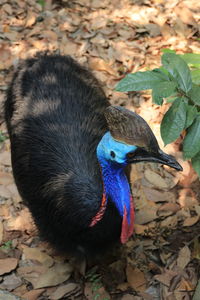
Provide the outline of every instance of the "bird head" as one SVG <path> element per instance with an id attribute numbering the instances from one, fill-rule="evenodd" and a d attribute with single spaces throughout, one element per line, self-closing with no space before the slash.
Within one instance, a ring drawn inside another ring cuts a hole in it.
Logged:
<path id="1" fill-rule="evenodd" d="M 160 149 L 157 140 L 149 126 L 145 120 L 141 117 L 135 113 L 129 110 L 119 106 L 109 106 L 105 112 L 105 117 L 108 125 L 109 131 L 104 137 L 105 141 L 103 145 L 104 158 L 114 163 L 125 165 L 131 163 L 135 163 L 144 161 L 147 162 L 154 162 L 169 166 L 181 172 L 182 168 L 173 156 L 167 154 Z"/>

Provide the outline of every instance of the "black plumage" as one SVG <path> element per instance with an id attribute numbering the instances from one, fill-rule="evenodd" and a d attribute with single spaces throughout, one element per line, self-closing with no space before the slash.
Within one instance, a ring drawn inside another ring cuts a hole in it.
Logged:
<path id="1" fill-rule="evenodd" d="M 7 99 L 5 103 L 5 117 L 11 142 L 12 165 L 14 177 L 20 194 L 30 210 L 43 238 L 60 250 L 74 253 L 83 247 L 88 252 L 100 252 L 113 242 L 119 239 L 121 224 L 121 218 L 117 213 L 114 205 L 110 200 L 104 218 L 94 227 L 89 227 L 92 218 L 98 210 L 101 202 L 103 189 L 100 170 L 96 155 L 96 147 L 104 133 L 108 130 L 104 114 L 104 110 L 109 104 L 101 87 L 98 82 L 90 72 L 76 63 L 72 58 L 50 55 L 33 59 L 29 59 L 21 63 L 14 76 L 7 94 Z M 109 226 L 109 231 L 101 230 Z"/>
<path id="2" fill-rule="evenodd" d="M 116 171 L 111 174 L 119 176 L 116 180 L 110 177 L 107 181 L 102 179 L 102 174 L 106 175 L 105 168 L 102 172 L 97 158 L 97 147 L 103 136 L 106 138 L 110 137 L 110 143 L 118 147 L 134 149 L 128 156 L 122 156 L 122 162 L 133 163 L 141 161 L 151 161 L 166 164 L 181 171 L 180 165 L 173 158 L 160 150 L 157 141 L 150 128 L 141 117 L 125 109 L 118 107 L 111 107 L 102 88 L 91 72 L 76 63 L 71 57 L 55 55 L 39 55 L 38 57 L 22 61 L 14 74 L 13 79 L 8 90 L 5 105 L 5 117 L 11 143 L 11 155 L 14 178 L 20 194 L 25 203 L 29 208 L 42 237 L 60 251 L 78 254 L 92 255 L 103 252 L 114 243 L 120 241 L 125 242 L 132 233 L 134 214 L 130 192 L 124 174 L 118 172 L 118 167 L 122 169 L 120 162 L 119 148 L 117 148 L 118 158 L 113 151 L 110 151 L 109 165 Z M 105 182 L 107 190 L 111 181 L 117 184 L 110 189 L 110 193 L 105 198 Z M 116 201 L 125 201 L 121 215 Z M 99 222 L 93 220 L 96 215 Z M 123 143 L 132 144 L 125 147 Z M 129 209 L 127 217 L 126 204 Z M 102 209 L 102 203 L 107 204 Z M 109 154 L 105 149 L 105 156 Z M 123 183 L 125 188 L 123 192 Z"/>

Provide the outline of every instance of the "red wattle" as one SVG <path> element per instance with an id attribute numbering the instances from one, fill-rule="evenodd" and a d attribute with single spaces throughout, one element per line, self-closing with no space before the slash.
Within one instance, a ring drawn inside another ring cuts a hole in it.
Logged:
<path id="1" fill-rule="evenodd" d="M 122 223 L 122 227 L 120 239 L 122 244 L 126 243 L 131 235 L 133 234 L 134 220 L 134 209 L 132 196 L 130 196 L 130 225 L 128 222 L 126 206 L 124 206 L 124 211 Z"/>

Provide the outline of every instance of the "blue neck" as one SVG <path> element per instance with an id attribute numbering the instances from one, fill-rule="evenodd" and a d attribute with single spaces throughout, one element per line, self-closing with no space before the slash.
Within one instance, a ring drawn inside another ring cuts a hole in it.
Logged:
<path id="1" fill-rule="evenodd" d="M 103 137 L 99 144 L 97 148 L 97 157 L 101 166 L 104 186 L 105 191 L 107 200 L 109 198 L 115 205 L 120 214 L 123 218 L 124 212 L 125 207 L 127 212 L 127 218 L 130 225 L 130 200 L 131 194 L 129 184 L 126 176 L 124 172 L 124 167 L 127 165 L 126 160 L 126 153 L 133 151 L 137 148 L 132 145 L 128 145 L 114 140 L 108 131 Z M 115 152 L 115 156 L 113 159 L 110 155 L 111 151 Z"/>
<path id="2" fill-rule="evenodd" d="M 129 224 L 130 222 L 130 196 L 131 194 L 129 184 L 126 175 L 125 175 L 123 167 L 114 164 L 107 161 L 102 161 L 101 159 L 100 163 L 102 171 L 102 175 L 103 179 L 104 187 L 107 199 L 110 198 L 112 202 L 114 202 L 119 212 L 120 216 L 122 216 L 123 218 L 124 212 L 124 206 L 126 207 L 128 220 Z"/>

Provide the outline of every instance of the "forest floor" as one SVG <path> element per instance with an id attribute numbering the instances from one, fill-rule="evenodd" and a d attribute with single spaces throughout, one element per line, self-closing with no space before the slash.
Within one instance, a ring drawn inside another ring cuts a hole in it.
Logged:
<path id="1" fill-rule="evenodd" d="M 47 299 L 132 300 L 187 300 L 192 298 L 198 282 L 200 272 L 200 182 L 190 163 L 182 159 L 181 138 L 174 143 L 165 147 L 165 152 L 174 155 L 184 168 L 183 172 L 176 172 L 166 167 L 149 164 L 138 164 L 133 167 L 131 173 L 131 181 L 136 212 L 135 233 L 126 245 L 94 266 L 86 269 L 86 274 L 81 276 L 75 272 L 69 260 L 60 256 L 46 244 L 40 240 L 27 208 L 23 205 L 13 180 L 10 156 L 10 145 L 2 114 L 0 120 L 0 299 Z M 138 113 L 148 122 L 155 134 L 161 147 L 164 148 L 160 133 L 160 124 L 164 113 L 170 105 L 166 103 L 161 107 L 152 103 L 150 92 L 119 93 L 114 90 L 117 82 L 128 73 L 159 67 L 163 48 L 173 49 L 180 53 L 194 52 L 200 54 L 200 0 L 181 1 L 175 0 L 84 0 L 66 1 L 22 0 L 12 1 L 0 0 L 0 39 L 0 103 L 2 103 L 14 69 L 19 60 L 32 56 L 37 52 L 47 50 L 72 56 L 82 64 L 92 69 L 96 77 L 100 80 L 111 103 L 125 106 Z M 200 299 L 200 293 L 196 299 Z"/>

